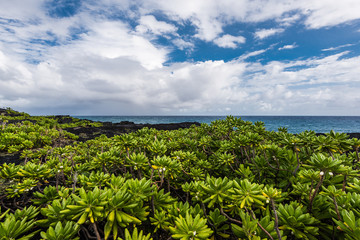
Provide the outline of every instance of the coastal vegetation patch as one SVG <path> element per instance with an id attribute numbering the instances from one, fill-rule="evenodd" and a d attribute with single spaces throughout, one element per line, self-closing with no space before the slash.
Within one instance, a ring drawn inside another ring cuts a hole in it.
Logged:
<path id="1" fill-rule="evenodd" d="M 229 115 L 226 119 L 175 130 L 159 130 L 149 127 L 144 127 L 135 131 L 110 137 L 101 135 L 89 140 L 80 140 L 76 134 L 70 133 L 65 129 L 99 127 L 103 124 L 64 116 L 32 116 L 9 109 L 2 109 L 0 113 L 0 160 L 13 153 L 22 160 L 15 163 L 5 162 L 0 165 L 0 239 L 156 239 L 343 239 L 360 239 L 360 222 L 359 139 L 350 137 L 345 133 L 331 132 L 319 135 L 312 131 L 306 131 L 295 135 L 287 132 L 287 128 L 280 128 L 276 131 L 267 131 L 263 122 L 249 122 Z"/>

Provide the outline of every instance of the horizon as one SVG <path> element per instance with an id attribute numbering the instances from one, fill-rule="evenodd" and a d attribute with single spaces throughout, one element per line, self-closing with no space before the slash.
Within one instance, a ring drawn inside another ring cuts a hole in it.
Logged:
<path id="1" fill-rule="evenodd" d="M 68 115 L 76 118 L 77 117 L 224 117 L 231 116 L 239 118 L 244 117 L 360 117 L 360 115 L 234 115 L 228 114 L 230 115 Z M 35 115 L 38 116 L 42 116 L 40 115 Z"/>
<path id="2" fill-rule="evenodd" d="M 15 0 L 0 2 L 0 107 L 8 107 L 34 115 L 63 115 L 92 116 L 96 115 L 137 116 L 360 116 L 360 26 L 360 0 L 327 1 L 263 0 L 200 0 L 196 1 L 186 0 L 141 0 L 137 1 L 123 0 L 94 1 L 68 0 Z"/>
<path id="3" fill-rule="evenodd" d="M 0 110 L 5 110 L 9 108 L 17 112 L 29 114 L 31 116 L 68 116 L 76 118 L 79 117 L 226 117 L 230 116 L 238 118 L 245 117 L 360 117 L 360 115 L 269 115 L 271 114 L 265 115 L 241 115 L 237 114 L 219 115 L 95 115 L 97 114 L 91 115 L 86 115 L 66 114 L 67 113 L 61 114 L 30 114 L 26 112 L 17 111 L 16 109 L 12 109 L 11 107 L 0 107 Z"/>

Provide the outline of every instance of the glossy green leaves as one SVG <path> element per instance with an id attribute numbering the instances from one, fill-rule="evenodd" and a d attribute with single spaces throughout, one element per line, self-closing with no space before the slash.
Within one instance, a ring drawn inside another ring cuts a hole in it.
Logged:
<path id="1" fill-rule="evenodd" d="M 209 238 L 213 232 L 207 225 L 206 223 L 206 219 L 202 218 L 198 215 L 197 214 L 195 218 L 191 217 L 193 216 L 187 212 L 185 219 L 181 216 L 178 217 L 175 222 L 175 227 L 170 227 L 170 231 L 172 232 L 172 236 L 174 239 L 189 240 L 200 240 Z"/>

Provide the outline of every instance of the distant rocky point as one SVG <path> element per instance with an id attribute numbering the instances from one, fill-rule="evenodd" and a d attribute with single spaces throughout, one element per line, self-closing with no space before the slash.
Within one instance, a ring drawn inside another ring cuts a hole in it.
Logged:
<path id="1" fill-rule="evenodd" d="M 184 128 L 188 128 L 193 125 L 200 126 L 200 123 L 196 122 L 167 123 L 161 124 L 136 124 L 130 121 L 122 121 L 118 123 L 106 122 L 100 122 L 103 126 L 92 126 L 90 125 L 66 128 L 62 129 L 79 136 L 79 141 L 84 141 L 88 140 L 93 139 L 103 134 L 109 137 L 126 133 L 134 132 L 145 127 L 152 128 L 159 130 L 174 130 Z M 21 122 L 25 120 L 35 123 L 37 120 L 31 119 L 31 116 L 25 113 L 21 113 L 13 110 L 9 108 L 5 109 L 0 107 L 0 115 L 13 117 L 20 116 L 25 116 L 25 118 L 20 120 L 18 119 L 8 120 L 8 123 L 16 123 Z M 79 119 L 72 117 L 68 115 L 56 115 L 52 116 L 44 116 L 46 117 L 55 119 L 60 124 L 67 124 L 79 121 Z M 88 122 L 94 123 L 94 121 L 86 120 Z M 0 118 L 0 123 L 2 122 Z"/>
<path id="2" fill-rule="evenodd" d="M 64 130 L 70 132 L 79 136 L 79 141 L 85 141 L 99 136 L 103 134 L 109 137 L 113 137 L 114 135 L 118 135 L 127 133 L 134 132 L 145 127 L 152 128 L 159 130 L 175 130 L 183 128 L 188 128 L 193 125 L 200 126 L 200 123 L 196 122 L 185 122 L 177 123 L 155 124 L 135 124 L 134 122 L 126 121 L 122 121 L 118 123 L 102 122 L 103 126 L 97 127 L 83 127 L 65 128 Z"/>

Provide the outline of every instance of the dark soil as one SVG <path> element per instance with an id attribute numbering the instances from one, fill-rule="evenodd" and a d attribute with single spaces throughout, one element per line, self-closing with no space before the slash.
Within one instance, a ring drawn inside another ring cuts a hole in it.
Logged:
<path id="1" fill-rule="evenodd" d="M 22 160 L 20 158 L 20 154 L 19 152 L 15 153 L 6 153 L 0 152 L 0 165 L 4 164 L 5 163 L 9 164 L 12 163 L 18 164 L 22 163 Z"/>

